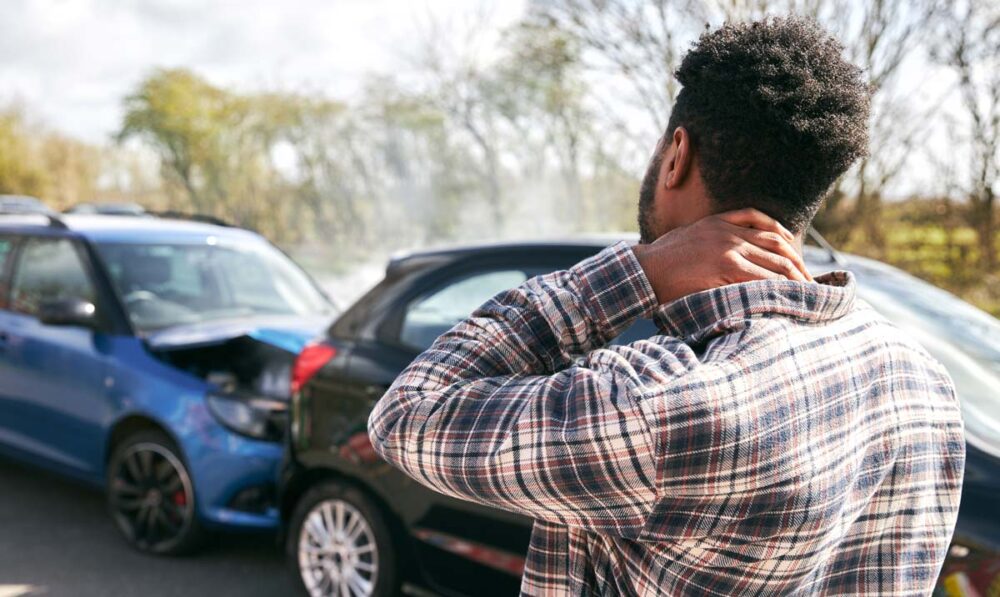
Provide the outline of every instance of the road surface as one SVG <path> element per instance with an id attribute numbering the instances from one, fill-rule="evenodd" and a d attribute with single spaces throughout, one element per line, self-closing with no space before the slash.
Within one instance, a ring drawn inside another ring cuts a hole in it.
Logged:
<path id="1" fill-rule="evenodd" d="M 240 535 L 223 537 L 210 542 L 198 556 L 182 558 L 160 558 L 141 555 L 131 550 L 119 536 L 105 510 L 102 496 L 99 492 L 46 473 L 23 467 L 0 457 L 0 597 L 44 596 L 49 597 L 209 596 L 236 595 L 243 597 L 293 595 L 292 585 L 285 571 L 282 555 L 270 536 Z"/>

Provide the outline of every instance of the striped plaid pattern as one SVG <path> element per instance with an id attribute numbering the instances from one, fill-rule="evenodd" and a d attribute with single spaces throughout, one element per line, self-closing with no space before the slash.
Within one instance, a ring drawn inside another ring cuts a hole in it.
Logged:
<path id="1" fill-rule="evenodd" d="M 497 296 L 441 338 L 406 369 L 370 415 L 369 433 L 377 454 L 425 485 L 446 494 L 536 518 L 522 583 L 524 595 L 615 595 L 930 594 L 944 558 L 957 516 L 964 460 L 963 428 L 952 384 L 943 367 L 855 297 L 855 281 L 848 272 L 835 272 L 808 284 L 786 281 L 760 281 L 708 290 L 660 307 L 628 244 L 620 243 L 568 270 L 538 277 Z M 625 346 L 606 345 L 638 317 L 654 317 L 663 334 Z"/>

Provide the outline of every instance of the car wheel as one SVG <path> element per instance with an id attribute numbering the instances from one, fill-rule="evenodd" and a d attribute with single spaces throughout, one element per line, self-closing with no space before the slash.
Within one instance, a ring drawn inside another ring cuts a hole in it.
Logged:
<path id="1" fill-rule="evenodd" d="M 178 555 L 191 552 L 199 545 L 202 534 L 195 512 L 195 500 L 191 477 L 174 442 L 164 433 L 152 430 L 132 434 L 115 447 L 108 465 L 107 486 L 108 507 L 117 526 L 131 545 L 140 551 L 161 555 Z"/>
<path id="2" fill-rule="evenodd" d="M 358 489 L 340 482 L 327 481 L 311 489 L 299 500 L 291 519 L 287 541 L 287 552 L 289 563 L 304 594 L 314 597 L 381 597 L 399 594 L 399 574 L 393 538 L 378 506 Z"/>

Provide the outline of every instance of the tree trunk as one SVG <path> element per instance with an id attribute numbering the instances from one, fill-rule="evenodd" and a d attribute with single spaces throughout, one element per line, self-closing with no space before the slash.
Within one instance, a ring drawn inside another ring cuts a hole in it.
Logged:
<path id="1" fill-rule="evenodd" d="M 876 192 L 862 192 L 857 196 L 854 207 L 852 221 L 846 224 L 860 235 L 860 241 L 865 253 L 878 258 L 883 256 L 885 248 L 885 238 L 882 228 L 882 204 L 880 194 Z"/>
<path id="2" fill-rule="evenodd" d="M 984 189 L 983 197 L 975 202 L 973 212 L 976 220 L 974 225 L 976 229 L 980 248 L 980 265 L 986 273 L 994 273 L 997 267 L 996 238 L 997 233 L 994 210 L 995 197 L 992 188 L 988 186 Z"/>

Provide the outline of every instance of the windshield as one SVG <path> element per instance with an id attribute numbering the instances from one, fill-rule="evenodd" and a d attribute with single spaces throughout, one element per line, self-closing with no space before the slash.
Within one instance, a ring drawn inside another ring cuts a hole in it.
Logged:
<path id="1" fill-rule="evenodd" d="M 279 251 L 265 243 L 225 243 L 211 239 L 204 244 L 161 244 L 101 243 L 97 246 L 134 326 L 140 331 L 149 331 L 178 325 L 223 319 L 267 315 L 323 315 L 332 313 L 332 306 L 304 273 Z"/>

